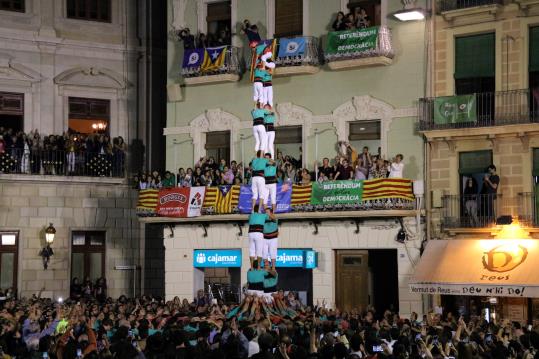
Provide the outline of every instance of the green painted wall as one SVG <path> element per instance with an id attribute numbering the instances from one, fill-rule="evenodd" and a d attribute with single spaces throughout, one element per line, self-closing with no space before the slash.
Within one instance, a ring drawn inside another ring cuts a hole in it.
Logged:
<path id="1" fill-rule="evenodd" d="M 326 115 L 355 96 L 369 95 L 384 101 L 397 108 L 413 107 L 419 98 L 423 96 L 424 78 L 424 38 L 425 22 L 401 23 L 388 19 L 387 24 L 391 28 L 395 54 L 392 66 L 388 66 L 339 71 L 331 71 L 324 65 L 318 74 L 287 77 L 274 79 L 274 99 L 276 103 L 291 102 L 312 111 L 314 115 Z M 208 109 L 220 108 L 233 114 L 243 120 L 249 120 L 252 103 L 252 85 L 245 74 L 240 82 L 198 86 L 182 87 L 183 101 L 167 104 L 167 127 L 177 127 L 188 126 L 189 122 Z M 393 156 L 397 153 L 404 153 L 405 162 L 411 164 L 405 173 L 412 178 L 422 178 L 423 158 L 422 139 L 414 131 L 414 118 L 400 118 L 393 121 L 389 134 L 388 156 Z M 340 7 L 340 0 L 309 0 L 309 23 L 310 34 L 324 39 L 333 18 Z M 188 142 L 177 145 L 172 144 L 173 139 L 179 142 L 190 140 L 188 135 L 167 137 L 167 168 L 172 169 L 177 165 L 192 166 L 193 162 L 192 148 Z M 266 17 L 265 0 L 238 0 L 237 21 L 247 18 L 258 25 L 263 34 L 266 30 Z M 169 38 L 168 47 L 168 83 L 182 83 L 180 72 L 183 53 L 183 45 Z M 327 131 L 319 135 L 318 158 L 336 156 L 335 145 L 337 137 L 334 131 Z M 314 124 L 308 137 L 307 159 L 315 159 L 314 128 L 321 130 L 332 127 L 331 124 Z M 196 0 L 188 0 L 185 18 L 193 33 L 197 27 L 196 20 Z M 251 154 L 254 143 L 251 130 L 241 130 L 248 137 L 244 142 L 244 151 L 246 159 Z M 400 9 L 400 1 L 388 0 L 389 12 Z M 247 56 L 246 40 L 238 34 L 237 40 L 244 45 L 245 60 Z M 234 144 L 238 160 L 241 154 L 241 141 Z M 308 166 L 313 167 L 310 160 Z"/>

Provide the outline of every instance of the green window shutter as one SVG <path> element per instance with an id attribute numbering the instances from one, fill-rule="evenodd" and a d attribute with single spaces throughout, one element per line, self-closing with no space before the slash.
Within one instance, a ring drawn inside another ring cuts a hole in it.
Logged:
<path id="1" fill-rule="evenodd" d="M 529 72 L 539 72 L 539 26 L 537 27 L 531 27 L 529 35 Z"/>
<path id="2" fill-rule="evenodd" d="M 533 151 L 533 167 L 532 172 L 533 176 L 539 176 L 539 148 L 534 148 Z"/>
<path id="3" fill-rule="evenodd" d="M 495 77 L 495 33 L 484 34 L 455 38 L 455 79 L 490 77 Z"/>
<path id="4" fill-rule="evenodd" d="M 463 175 L 467 175 L 479 173 L 485 173 L 488 166 L 492 164 L 492 150 L 482 150 L 484 151 L 460 152 L 459 155 L 459 174 Z"/>

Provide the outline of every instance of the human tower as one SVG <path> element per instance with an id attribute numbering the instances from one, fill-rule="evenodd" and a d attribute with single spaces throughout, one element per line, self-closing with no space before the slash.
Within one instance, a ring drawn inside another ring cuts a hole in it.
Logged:
<path id="1" fill-rule="evenodd" d="M 278 244 L 278 221 L 275 216 L 277 191 L 276 164 L 274 160 L 275 118 L 273 111 L 273 95 L 272 78 L 275 67 L 273 60 L 273 51 L 271 46 L 259 45 L 253 48 L 253 56 L 257 56 L 254 65 L 253 96 L 254 108 L 251 112 L 253 120 L 253 133 L 255 140 L 255 150 L 256 156 L 251 162 L 252 174 L 252 201 L 251 212 L 249 216 L 249 246 L 250 268 L 247 274 L 248 286 L 248 294 L 263 297 L 269 301 L 273 299 L 272 295 L 277 289 L 278 275 L 276 271 L 276 263 Z"/>

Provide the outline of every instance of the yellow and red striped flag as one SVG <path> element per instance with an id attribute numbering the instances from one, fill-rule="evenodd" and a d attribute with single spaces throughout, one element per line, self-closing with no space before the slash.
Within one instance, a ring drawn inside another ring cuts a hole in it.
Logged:
<path id="1" fill-rule="evenodd" d="M 381 179 L 365 180 L 363 184 L 364 184 L 362 199 L 363 201 L 390 198 L 397 198 L 411 201 L 415 199 L 413 192 L 412 181 L 408 179 L 398 178 L 383 178 Z"/>
<path id="2" fill-rule="evenodd" d="M 155 213 L 157 205 L 159 190 L 155 189 L 143 189 L 139 191 L 138 201 L 136 209 L 137 213 L 142 215 L 147 214 L 151 214 Z"/>
<path id="3" fill-rule="evenodd" d="M 310 185 L 298 185 L 294 184 L 292 188 L 291 203 L 292 206 L 310 204 L 311 194 L 312 190 L 312 186 Z"/>

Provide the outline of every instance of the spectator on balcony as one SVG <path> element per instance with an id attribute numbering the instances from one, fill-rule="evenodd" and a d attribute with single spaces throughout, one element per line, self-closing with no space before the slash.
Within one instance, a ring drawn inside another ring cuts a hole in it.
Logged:
<path id="1" fill-rule="evenodd" d="M 225 165 L 223 169 L 223 179 L 225 183 L 225 184 L 230 185 L 228 184 L 233 184 L 234 180 L 234 174 L 232 170 L 227 166 Z"/>
<path id="2" fill-rule="evenodd" d="M 142 190 L 150 188 L 148 180 L 148 177 L 146 173 L 142 173 L 140 179 L 138 186 L 139 189 Z"/>
<path id="3" fill-rule="evenodd" d="M 387 178 L 388 174 L 388 169 L 383 158 L 379 156 L 375 164 L 370 169 L 368 178 L 370 179 L 374 179 Z"/>
<path id="4" fill-rule="evenodd" d="M 190 29 L 189 28 L 185 28 L 181 30 L 180 30 L 178 34 L 179 41 L 183 41 L 184 50 L 190 50 L 195 48 L 195 36 L 190 33 Z"/>
<path id="5" fill-rule="evenodd" d="M 463 194 L 464 194 L 464 201 L 465 209 L 467 214 L 470 219 L 470 226 L 474 227 L 478 226 L 478 207 L 477 200 L 478 188 L 476 180 L 472 176 L 467 178 L 465 186 Z"/>
<path id="6" fill-rule="evenodd" d="M 177 186 L 180 187 L 184 184 L 183 183 L 186 173 L 184 168 L 179 168 L 176 177 L 177 182 Z"/>
<path id="7" fill-rule="evenodd" d="M 358 157 L 358 158 L 354 164 L 354 179 L 357 180 L 366 180 L 368 175 L 368 168 L 364 163 L 364 161 L 362 157 Z"/>
<path id="8" fill-rule="evenodd" d="M 403 178 L 404 163 L 402 162 L 403 160 L 403 155 L 401 154 L 397 154 L 391 163 L 389 169 L 390 169 L 389 178 Z"/>
<path id="9" fill-rule="evenodd" d="M 209 42 L 207 37 L 204 33 L 200 33 L 198 37 L 197 44 L 196 48 L 205 48 L 209 47 Z"/>
<path id="10" fill-rule="evenodd" d="M 242 33 L 246 35 L 249 43 L 249 46 L 252 48 L 256 47 L 257 44 L 261 42 L 261 38 L 256 24 L 250 24 L 250 21 L 246 18 L 243 23 L 242 32 Z"/>
<path id="11" fill-rule="evenodd" d="M 30 154 L 31 142 L 26 134 L 22 134 L 23 144 L 23 152 L 21 162 L 21 173 L 29 174 L 30 172 L 30 168 L 31 158 Z"/>
<path id="12" fill-rule="evenodd" d="M 321 173 L 327 178 L 329 179 L 331 174 L 335 173 L 334 172 L 334 170 L 332 166 L 330 166 L 329 162 L 329 158 L 325 157 L 327 158 L 323 158 L 322 162 L 322 166 L 318 167 L 318 170 L 319 178 Z M 315 161 L 315 169 L 316 167 L 318 163 L 319 162 Z"/>
<path id="13" fill-rule="evenodd" d="M 342 31 L 346 30 L 346 25 L 345 16 L 343 12 L 341 11 L 339 11 L 335 20 L 332 25 L 332 29 L 335 31 Z"/>
<path id="14" fill-rule="evenodd" d="M 496 196 L 500 181 L 499 177 L 496 173 L 496 169 L 495 165 L 491 164 L 487 169 L 488 173 L 484 175 L 483 181 L 483 185 L 481 191 L 481 200 L 482 198 L 481 209 L 482 215 L 486 221 L 493 221 L 495 214 L 494 207 Z"/>
<path id="15" fill-rule="evenodd" d="M 371 22 L 369 17 L 364 8 L 359 8 L 359 12 L 355 15 L 356 19 L 356 26 L 359 30 L 360 29 L 369 27 Z"/>
<path id="16" fill-rule="evenodd" d="M 231 43 L 231 37 L 228 28 L 227 28 L 219 31 L 219 34 L 218 34 L 214 44 L 216 46 L 223 46 L 230 45 Z"/>
<path id="17" fill-rule="evenodd" d="M 300 184 L 303 185 L 310 185 L 311 183 L 311 175 L 307 168 L 305 168 L 301 170 L 301 175 Z"/>
<path id="18" fill-rule="evenodd" d="M 70 296 L 72 300 L 77 301 L 82 297 L 82 287 L 77 276 L 72 279 L 72 282 L 70 288 Z"/>
<path id="19" fill-rule="evenodd" d="M 166 188 L 171 188 L 175 186 L 175 183 L 176 181 L 173 174 L 169 171 L 166 171 L 164 176 L 163 183 L 163 187 Z"/>
<path id="20" fill-rule="evenodd" d="M 349 165 L 349 163 L 347 159 L 343 159 L 341 164 L 338 169 L 335 175 L 335 180 L 349 180 L 353 179 L 354 172 L 353 168 Z"/>
<path id="21" fill-rule="evenodd" d="M 346 30 L 351 30 L 356 28 L 356 21 L 353 13 L 349 13 L 346 15 L 345 24 Z"/>
<path id="22" fill-rule="evenodd" d="M 125 155 L 127 148 L 125 143 L 123 137 L 119 136 L 119 137 L 113 139 L 112 156 L 112 168 L 114 177 L 121 177 L 124 175 L 123 170 L 125 166 Z"/>

